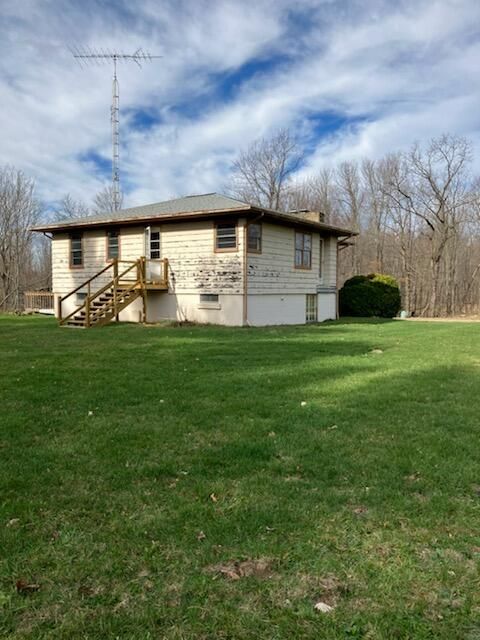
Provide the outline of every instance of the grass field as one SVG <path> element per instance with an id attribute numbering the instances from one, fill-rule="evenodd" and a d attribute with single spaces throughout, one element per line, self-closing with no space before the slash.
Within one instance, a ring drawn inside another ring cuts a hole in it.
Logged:
<path id="1" fill-rule="evenodd" d="M 480 639 L 480 324 L 381 322 L 343 322 L 305 327 L 246 329 L 118 325 L 90 331 L 58 329 L 52 319 L 1 317 L 0 330 L 0 636 L 5 638 L 60 639 L 335 639 Z M 328 614 L 314 610 L 319 600 L 335 608 Z"/>

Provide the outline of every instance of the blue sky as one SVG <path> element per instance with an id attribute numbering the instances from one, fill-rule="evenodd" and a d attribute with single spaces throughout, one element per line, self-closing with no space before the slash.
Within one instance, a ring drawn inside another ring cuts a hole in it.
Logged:
<path id="1" fill-rule="evenodd" d="M 235 155 L 252 141 L 286 127 L 296 135 L 306 152 L 297 179 L 344 160 L 378 156 L 449 131 L 471 138 L 476 156 L 475 166 L 480 172 L 480 79 L 480 2 L 472 0 L 343 0 L 135 0 L 0 0 L 0 114 L 2 126 L 0 164 L 12 164 L 36 178 L 39 195 L 49 204 L 69 193 L 88 202 L 109 181 L 111 150 L 110 124 L 111 66 L 78 67 L 68 48 L 72 46 L 121 50 L 129 54 L 139 47 L 164 57 L 138 68 L 132 64 L 120 64 L 121 144 L 120 170 L 128 206 L 194 193 L 225 190 Z"/>

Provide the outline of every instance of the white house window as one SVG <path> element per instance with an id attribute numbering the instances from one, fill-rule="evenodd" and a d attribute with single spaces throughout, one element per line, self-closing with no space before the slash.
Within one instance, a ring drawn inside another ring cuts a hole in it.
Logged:
<path id="1" fill-rule="evenodd" d="M 319 278 L 321 279 L 323 278 L 324 264 L 324 239 L 320 237 L 319 242 Z"/>
<path id="2" fill-rule="evenodd" d="M 295 232 L 295 268 L 302 269 L 311 269 L 312 247 L 312 237 L 311 233 Z"/>
<path id="3" fill-rule="evenodd" d="M 85 292 L 77 292 L 76 295 L 76 299 L 77 305 L 81 305 L 84 303 L 87 296 L 87 293 Z"/>
<path id="4" fill-rule="evenodd" d="M 70 238 L 70 267 L 83 267 L 83 234 L 79 233 L 73 233 Z"/>
<path id="5" fill-rule="evenodd" d="M 150 259 L 160 259 L 160 231 L 150 231 Z"/>
<path id="6" fill-rule="evenodd" d="M 119 234 L 118 230 L 113 229 L 107 231 L 107 260 L 112 260 L 119 257 Z"/>
<path id="7" fill-rule="evenodd" d="M 259 223 L 253 223 L 248 225 L 248 229 L 247 233 L 248 239 L 248 251 L 255 253 L 261 253 L 262 249 L 262 225 Z"/>
<path id="8" fill-rule="evenodd" d="M 203 303 L 218 303 L 219 299 L 219 298 L 218 294 L 200 294 L 200 302 Z"/>
<path id="9" fill-rule="evenodd" d="M 215 225 L 215 251 L 223 251 L 236 250 L 237 246 L 237 227 L 235 223 L 223 223 Z"/>
<path id="10" fill-rule="evenodd" d="M 317 294 L 306 294 L 306 323 L 313 323 L 317 322 Z"/>

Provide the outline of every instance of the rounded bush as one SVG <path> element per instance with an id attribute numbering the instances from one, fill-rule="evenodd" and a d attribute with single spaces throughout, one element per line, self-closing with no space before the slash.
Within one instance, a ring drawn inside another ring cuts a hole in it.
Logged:
<path id="1" fill-rule="evenodd" d="M 380 317 L 391 318 L 397 315 L 401 307 L 401 301 L 400 290 L 397 281 L 392 276 L 381 274 L 370 274 L 366 276 L 362 275 L 352 277 L 346 281 L 339 293 L 340 316 L 369 317 Z"/>

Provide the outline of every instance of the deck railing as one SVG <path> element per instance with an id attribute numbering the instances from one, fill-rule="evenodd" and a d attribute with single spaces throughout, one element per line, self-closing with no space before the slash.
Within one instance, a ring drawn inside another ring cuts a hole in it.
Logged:
<path id="1" fill-rule="evenodd" d="M 120 283 L 128 283 L 141 288 L 143 293 L 147 284 L 154 284 L 158 282 L 168 287 L 168 259 L 152 260 L 142 257 L 136 260 L 131 261 L 116 259 L 64 296 L 58 299 L 57 313 L 60 324 L 64 324 L 72 317 L 84 310 L 86 315 L 86 327 L 90 326 L 91 308 L 92 302 L 109 289 L 113 294 L 113 304 L 116 309 L 117 291 Z M 73 295 L 80 292 L 86 294 L 84 301 L 66 316 L 63 316 L 63 303 Z M 154 262 L 160 266 L 160 273 L 158 277 L 147 276 L 148 264 Z M 121 272 L 120 265 L 129 265 Z M 97 288 L 105 279 L 107 283 Z M 102 279 L 97 281 L 98 277 Z M 118 313 L 114 314 L 118 317 Z"/>
<path id="2" fill-rule="evenodd" d="M 26 311 L 54 311 L 54 295 L 52 292 L 44 291 L 27 291 L 23 293 L 24 299 L 24 306 Z"/>

